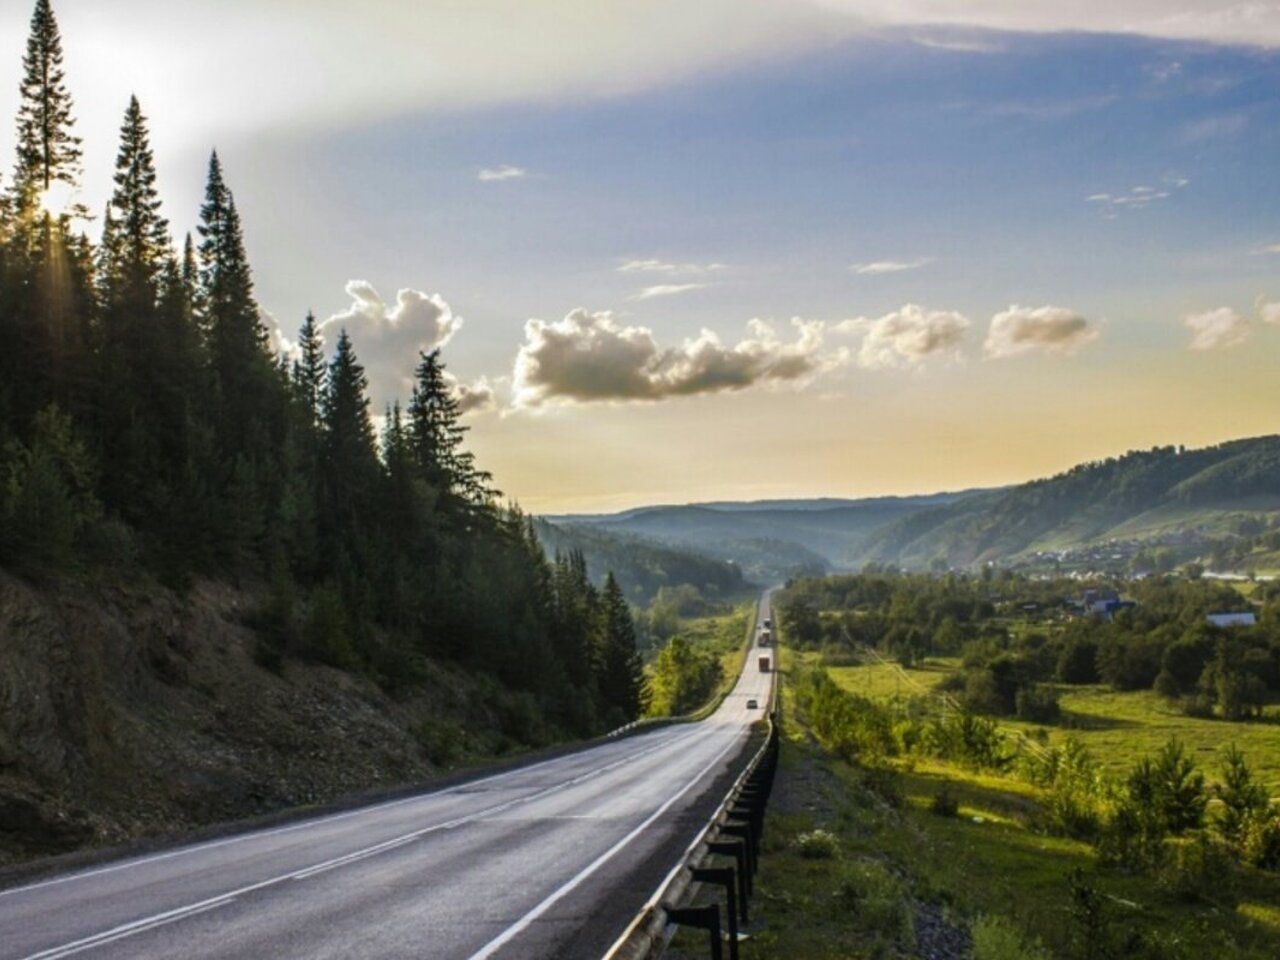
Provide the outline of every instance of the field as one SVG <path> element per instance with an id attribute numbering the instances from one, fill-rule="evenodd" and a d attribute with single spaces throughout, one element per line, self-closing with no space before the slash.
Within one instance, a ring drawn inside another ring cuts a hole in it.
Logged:
<path id="1" fill-rule="evenodd" d="M 1011 735 L 1024 734 L 1051 745 L 1060 744 L 1068 735 L 1078 737 L 1109 772 L 1122 777 L 1142 756 L 1154 754 L 1171 736 L 1180 739 L 1211 782 L 1215 779 L 1220 750 L 1234 742 L 1245 755 L 1256 776 L 1268 787 L 1272 796 L 1280 799 L 1280 726 L 1273 722 L 1234 723 L 1221 720 L 1186 717 L 1152 691 L 1117 693 L 1104 686 L 1059 687 L 1063 719 L 1059 725 L 1045 727 L 1004 718 L 999 723 Z M 828 672 L 842 687 L 857 694 L 884 701 L 927 693 L 959 665 L 954 660 L 936 659 L 909 670 L 890 663 L 828 668 Z"/>
<path id="2" fill-rule="evenodd" d="M 1242 871 L 1234 898 L 1189 900 L 1155 877 L 1099 869 L 1092 846 L 1042 833 L 1032 827 L 1037 804 L 1035 789 L 1017 779 L 965 771 L 942 763 L 901 763 L 893 769 L 863 769 L 822 752 L 784 694 L 784 745 L 779 778 L 768 817 L 750 939 L 742 945 L 743 960 L 824 960 L 849 957 L 968 956 L 975 924 L 986 945 L 977 958 L 1093 960 L 1130 957 L 1270 959 L 1280 952 L 1280 875 Z M 1104 718 L 1108 708 L 1158 746 L 1165 719 L 1139 697 L 1126 704 L 1108 703 L 1102 691 L 1088 690 L 1072 710 Z M 846 688 L 889 698 L 908 682 L 885 667 L 833 669 Z M 1101 740 L 1090 745 L 1119 764 L 1139 749 Z M 933 814 L 931 808 L 944 786 L 959 802 L 955 816 Z M 907 674 L 922 686 L 937 682 L 948 667 L 941 665 Z M 1176 724 L 1189 742 L 1201 733 Z M 783 650 L 784 678 L 795 657 Z M 1002 939 L 1008 949 L 993 953 L 989 944 Z M 1141 948 L 1130 939 L 1136 932 L 1144 939 Z"/>

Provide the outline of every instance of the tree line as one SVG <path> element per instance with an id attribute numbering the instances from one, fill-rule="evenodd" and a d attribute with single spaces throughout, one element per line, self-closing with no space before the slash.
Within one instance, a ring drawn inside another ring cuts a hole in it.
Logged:
<path id="1" fill-rule="evenodd" d="M 392 687 L 413 682 L 425 657 L 447 658 L 488 674 L 535 699 L 554 734 L 584 734 L 636 717 L 644 707 L 643 677 L 629 607 L 612 575 L 594 587 L 579 553 L 548 561 L 529 517 L 499 503 L 500 495 L 464 445 L 466 429 L 439 350 L 419 355 L 408 405 L 393 404 L 376 430 L 356 345 L 342 330 L 330 355 L 315 316 L 305 317 L 296 356 L 274 355 L 256 298 L 239 211 L 217 152 L 211 155 L 197 232 L 176 249 L 160 204 L 148 124 L 137 98 L 130 99 L 122 124 L 112 192 L 96 244 L 76 225 L 90 221 L 84 207 L 57 202 L 80 187 L 83 152 L 65 79 L 60 32 L 49 0 L 36 0 L 23 65 L 14 170 L 0 196 L 0 564 L 34 577 L 109 569 L 148 569 L 176 588 L 206 575 L 266 586 L 258 618 L 261 663 L 276 667 L 285 656 L 303 656 L 370 672 Z"/>
<path id="2" fill-rule="evenodd" d="M 1106 684 L 1118 691 L 1152 689 L 1190 715 L 1239 721 L 1262 717 L 1265 707 L 1280 698 L 1280 585 L 1257 585 L 1252 603 L 1225 582 L 1164 576 L 1124 581 L 1031 578 L 1008 571 L 931 576 L 872 569 L 863 574 L 794 581 L 778 599 L 780 619 L 790 641 L 804 648 L 821 649 L 832 664 L 868 645 L 908 666 L 927 656 L 961 657 L 963 666 L 940 686 L 974 712 L 1051 723 L 1059 718 L 1055 685 Z M 1135 605 L 1107 617 L 1085 615 L 1078 605 L 1085 590 L 1123 592 Z M 1210 624 L 1208 613 L 1255 611 L 1256 626 L 1223 628 Z"/>

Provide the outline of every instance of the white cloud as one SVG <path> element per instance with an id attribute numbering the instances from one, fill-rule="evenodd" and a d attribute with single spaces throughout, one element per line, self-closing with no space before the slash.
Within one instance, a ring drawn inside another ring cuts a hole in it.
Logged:
<path id="1" fill-rule="evenodd" d="M 516 179 L 522 179 L 528 177 L 528 171 L 521 167 L 510 165 L 503 165 L 495 167 L 480 169 L 477 174 L 477 179 L 482 182 L 498 182 Z"/>
<path id="2" fill-rule="evenodd" d="M 1104 192 L 1095 193 L 1086 197 L 1086 202 L 1100 205 L 1106 216 L 1113 216 L 1122 209 L 1141 209 L 1170 198 L 1173 193 L 1186 187 L 1191 182 L 1185 177 L 1169 176 L 1162 179 L 1159 188 L 1145 184 L 1130 188 L 1127 192 L 1116 194 Z"/>
<path id="3" fill-rule="evenodd" d="M 640 301 L 658 297 L 672 296 L 709 287 L 712 284 L 702 283 L 688 283 L 684 284 L 663 284 L 646 287 L 637 292 L 631 299 L 636 301 Z"/>
<path id="4" fill-rule="evenodd" d="M 446 370 L 444 377 L 459 405 L 459 412 L 463 415 L 479 414 L 493 410 L 497 405 L 496 391 L 487 377 L 481 377 L 470 384 L 463 383 Z"/>
<path id="5" fill-rule="evenodd" d="M 1260 298 L 1258 304 L 1258 313 L 1261 321 L 1267 324 L 1274 325 L 1280 325 L 1280 301 L 1273 301 L 1269 302 Z"/>
<path id="6" fill-rule="evenodd" d="M 1222 307 L 1217 309 L 1185 317 L 1183 323 L 1193 336 L 1188 348 L 1195 351 L 1207 351 L 1238 346 L 1248 339 L 1251 333 L 1249 321 L 1230 307 Z"/>
<path id="7" fill-rule="evenodd" d="M 1248 124 L 1248 118 L 1244 113 L 1235 112 L 1205 118 L 1185 124 L 1181 129 L 1180 136 L 1185 143 L 1192 144 L 1208 141 L 1217 141 L 1234 137 L 1242 133 Z"/>
<path id="8" fill-rule="evenodd" d="M 1072 3 L 1029 2 L 1025 0 L 987 0 L 965 3 L 943 0 L 815 0 L 823 7 L 865 20 L 872 25 L 977 27 L 998 30 L 1038 32 L 1084 31 L 1099 33 L 1139 34 L 1156 37 L 1275 47 L 1280 44 L 1280 5 L 1260 0 L 1181 0 L 1175 5 L 1166 0 L 1076 0 Z"/>
<path id="9" fill-rule="evenodd" d="M 772 327 L 759 319 L 749 322 L 749 337 L 732 346 L 724 345 L 713 332 L 704 330 L 698 337 L 671 348 L 661 348 L 648 328 L 621 325 L 610 312 L 591 312 L 579 308 L 553 324 L 532 318 L 525 324 L 526 339 L 517 356 L 514 371 L 514 407 L 531 408 L 558 403 L 654 401 L 672 397 L 741 390 L 764 384 L 802 384 L 841 361 L 841 355 L 822 356 L 823 324 L 793 319 L 796 339 L 790 342 L 781 341 Z"/>
<path id="10" fill-rule="evenodd" d="M 1256 252 L 1260 254 L 1280 254 L 1280 243 L 1264 245 Z"/>
<path id="11" fill-rule="evenodd" d="M 1099 332 L 1090 325 L 1089 321 L 1072 310 L 1053 306 L 1030 308 L 1013 305 L 992 318 L 984 345 L 984 355 L 990 359 L 1002 359 L 1035 352 L 1057 355 L 1070 355 L 1099 337 Z"/>
<path id="12" fill-rule="evenodd" d="M 857 354 L 858 365 L 871 369 L 878 369 L 917 366 L 930 356 L 939 353 L 956 352 L 971 324 L 968 318 L 958 312 L 927 310 L 915 304 L 908 304 L 898 310 L 876 319 L 860 318 L 843 321 L 833 328 L 838 332 L 859 335 L 863 339 Z"/>
<path id="13" fill-rule="evenodd" d="M 653 273 L 671 275 L 699 275 L 721 270 L 725 268 L 725 264 L 714 262 L 708 263 L 672 262 L 654 258 L 646 259 L 627 259 L 620 262 L 617 271 L 624 273 Z"/>
<path id="14" fill-rule="evenodd" d="M 911 37 L 912 42 L 925 48 L 960 53 L 985 54 L 993 54 L 1003 52 L 1007 49 L 1004 45 L 986 40 L 966 39 L 945 34 L 937 35 L 918 34 Z"/>
<path id="15" fill-rule="evenodd" d="M 319 327 L 330 343 L 335 342 L 338 330 L 345 328 L 350 334 L 356 354 L 367 373 L 373 410 L 380 411 L 393 399 L 408 397 L 419 353 L 447 344 L 464 322 L 441 296 L 410 289 L 400 289 L 393 304 L 386 303 L 372 285 L 364 280 L 348 281 L 345 289 L 353 301 L 347 308 L 324 321 Z"/>
<path id="16" fill-rule="evenodd" d="M 856 275 L 873 276 L 902 272 L 917 269 L 932 262 L 932 258 L 926 257 L 922 257 L 907 261 L 887 260 L 852 264 L 849 269 Z"/>

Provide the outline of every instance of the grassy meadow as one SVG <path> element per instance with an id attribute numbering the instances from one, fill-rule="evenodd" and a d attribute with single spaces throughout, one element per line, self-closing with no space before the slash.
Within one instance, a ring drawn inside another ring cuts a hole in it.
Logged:
<path id="1" fill-rule="evenodd" d="M 1280 722 L 1235 722 L 1186 716 L 1153 691 L 1116 692 L 1102 685 L 1078 686 L 1059 685 L 1062 720 L 1051 727 L 1001 717 L 999 724 L 1010 736 L 1026 735 L 1048 746 L 1059 745 L 1068 735 L 1078 738 L 1109 773 L 1122 777 L 1141 757 L 1154 754 L 1173 736 L 1181 741 L 1211 783 L 1216 779 L 1219 752 L 1233 742 L 1245 755 L 1256 777 L 1267 787 L 1273 797 L 1280 798 Z M 956 659 L 937 657 L 909 669 L 890 662 L 826 668 L 834 680 L 846 690 L 882 702 L 925 695 L 960 665 Z M 1280 721 L 1273 706 L 1267 715 Z"/>
<path id="2" fill-rule="evenodd" d="M 851 764 L 823 750 L 785 692 L 798 660 L 813 662 L 814 656 L 782 650 L 784 738 L 780 772 L 769 812 L 748 940 L 742 944 L 742 960 L 971 956 L 979 960 L 1117 960 L 1128 957 L 1262 960 L 1280 955 L 1280 874 L 1240 869 L 1232 893 L 1212 900 L 1190 896 L 1167 877 L 1101 868 L 1093 846 L 1037 829 L 1038 789 L 1016 776 L 974 771 L 943 762 L 905 758 L 877 768 Z M 1117 695 L 1088 687 L 1063 698 L 1069 716 L 1095 720 L 1076 731 L 1102 760 L 1118 772 L 1175 733 L 1186 741 L 1207 775 L 1213 758 L 1202 749 L 1236 740 L 1273 789 L 1280 764 L 1280 738 L 1274 726 L 1202 721 L 1166 713 L 1146 694 Z M 915 683 L 925 690 L 940 681 L 955 664 L 929 663 L 898 676 L 890 666 L 827 668 L 843 687 L 864 696 L 890 700 Z M 955 801 L 951 816 L 934 812 L 940 792 Z M 682 936 L 676 944 L 702 944 Z M 1065 734 L 1054 728 L 1050 743 Z M 1009 722 L 1010 733 L 1025 726 Z"/>

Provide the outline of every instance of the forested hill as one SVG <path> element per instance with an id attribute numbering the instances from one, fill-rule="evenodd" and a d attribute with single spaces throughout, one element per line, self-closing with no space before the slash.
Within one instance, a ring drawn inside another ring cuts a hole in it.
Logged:
<path id="1" fill-rule="evenodd" d="M 737 565 L 686 549 L 675 548 L 649 539 L 581 524 L 558 523 L 539 520 L 534 524 L 537 536 L 549 554 L 566 556 L 578 550 L 584 557 L 589 578 L 598 583 L 611 571 L 629 602 L 646 607 L 663 587 L 693 586 L 707 600 L 741 597 L 754 591 L 755 585 L 747 581 Z"/>
<path id="2" fill-rule="evenodd" d="M 767 583 L 799 573 L 819 574 L 828 569 L 847 567 L 860 548 L 864 538 L 887 523 L 929 507 L 949 503 L 966 494 L 944 493 L 930 496 L 888 497 L 853 500 L 832 499 L 699 504 L 646 507 L 611 515 L 551 518 L 557 522 L 640 536 L 691 549 L 738 564 L 749 579 Z"/>
<path id="3" fill-rule="evenodd" d="M 1163 447 L 1083 464 L 1054 477 L 966 498 L 907 516 L 881 529 L 865 541 L 857 559 L 920 568 L 933 564 L 952 566 L 1026 558 L 1038 551 L 1061 552 L 1113 541 L 1164 547 L 1190 556 L 1213 550 L 1228 566 L 1239 559 L 1232 541 L 1261 546 L 1267 532 L 1280 521 L 1280 437 L 1269 436 L 1229 442 L 1201 449 Z"/>
<path id="4" fill-rule="evenodd" d="M 48 644 L 31 643 L 33 617 L 0 615 L 0 812 L 17 782 L 27 799 L 109 788 L 112 771 L 125 768 L 118 740 L 95 745 L 91 763 L 78 761 L 52 773 L 50 757 L 88 757 L 85 739 L 72 734 L 83 727 L 84 703 L 100 703 L 112 726 L 147 729 L 148 700 L 134 695 L 151 681 L 181 687 L 196 701 L 219 688 L 203 673 L 239 626 L 253 627 L 253 659 L 228 683 L 237 689 L 270 689 L 286 700 L 297 693 L 293 668 L 338 671 L 330 686 L 376 684 L 386 694 L 411 697 L 445 673 L 468 680 L 436 685 L 515 705 L 505 742 L 535 742 L 593 734 L 636 717 L 642 708 L 642 668 L 629 609 L 615 581 L 589 583 L 584 568 L 548 561 L 527 518 L 500 505 L 500 494 L 467 450 L 456 389 L 438 350 L 405 357 L 412 394 L 373 423 L 365 371 L 346 331 L 329 331 L 308 315 L 295 354 L 277 356 L 255 295 L 241 218 L 226 169 L 216 153 L 210 159 L 197 234 L 176 245 L 161 208 L 149 128 L 141 104 L 132 98 L 123 113 L 113 190 L 105 212 L 94 221 L 79 207 L 58 206 L 58 197 L 74 196 L 83 175 L 73 100 L 64 75 L 62 39 L 49 0 L 36 0 L 24 59 L 13 170 L 0 184 L 0 583 L 47 623 Z M 103 636 L 84 624 L 126 624 L 120 613 L 153 607 L 164 626 L 114 631 L 101 674 L 73 678 L 82 638 Z M 67 740 L 32 747 L 24 716 L 6 707 L 32 698 L 53 709 L 47 723 Z M 196 620 L 198 591 L 231 595 L 198 635 L 181 636 L 174 625 Z M 68 596 L 95 598 L 99 608 L 68 611 Z M 209 714 L 224 719 L 241 708 L 227 702 Z M 238 737 L 229 727 L 212 730 L 216 740 Z M 340 738 L 341 716 L 321 732 Z M 328 749 L 322 742 L 308 748 L 320 759 Z"/>

